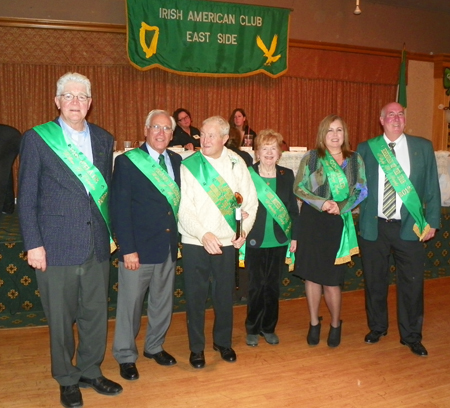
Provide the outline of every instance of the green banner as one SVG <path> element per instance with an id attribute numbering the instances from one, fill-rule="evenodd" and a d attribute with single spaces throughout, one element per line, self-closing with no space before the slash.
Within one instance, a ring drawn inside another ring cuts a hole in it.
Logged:
<path id="1" fill-rule="evenodd" d="M 261 73 L 274 77 L 280 76 L 287 71 L 289 19 L 290 10 L 278 8 L 208 1 L 186 0 L 127 0 L 127 38 L 128 56 L 131 63 L 136 69 L 145 70 L 157 67 L 172 72 L 188 75 L 217 76 L 245 76 Z"/>

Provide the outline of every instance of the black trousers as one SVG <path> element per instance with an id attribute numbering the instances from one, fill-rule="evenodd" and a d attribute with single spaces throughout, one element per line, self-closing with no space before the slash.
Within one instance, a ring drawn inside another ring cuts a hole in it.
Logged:
<path id="1" fill-rule="evenodd" d="M 14 212 L 15 204 L 15 197 L 13 185 L 13 181 L 12 166 L 19 152 L 21 137 L 20 131 L 10 126 L 0 124 L 0 212 L 9 213 L 9 214 Z"/>
<path id="2" fill-rule="evenodd" d="M 389 325 L 387 300 L 389 283 L 389 256 L 393 252 L 397 274 L 397 307 L 398 325 L 401 339 L 407 343 L 411 343 L 422 340 L 422 331 L 424 307 L 423 294 L 423 282 L 425 254 L 422 241 L 408 241 L 401 239 L 400 234 L 401 222 L 394 222 L 388 223 L 380 218 L 378 225 L 378 240 L 370 241 L 360 238 L 360 245 L 365 283 L 365 300 L 368 325 L 371 330 L 381 331 L 387 331 Z"/>
<path id="3" fill-rule="evenodd" d="M 197 353 L 205 349 L 205 336 L 204 332 L 205 320 L 205 306 L 209 291 L 210 281 L 212 300 L 215 316 L 213 331 L 213 340 L 217 345 L 229 348 L 232 342 L 233 314 L 233 294 L 234 286 L 235 250 L 233 246 L 221 247 L 222 255 L 209 255 L 203 246 L 183 244 L 183 261 L 185 288 L 187 325 L 190 351 Z"/>
<path id="4" fill-rule="evenodd" d="M 281 272 L 285 262 L 287 246 L 282 247 L 253 249 L 248 247 L 246 249 L 246 266 L 249 272 L 249 293 L 247 307 L 247 317 L 245 322 L 247 334 L 258 334 L 261 332 L 270 333 L 274 333 L 276 325 L 278 321 L 279 307 L 280 283 Z"/>

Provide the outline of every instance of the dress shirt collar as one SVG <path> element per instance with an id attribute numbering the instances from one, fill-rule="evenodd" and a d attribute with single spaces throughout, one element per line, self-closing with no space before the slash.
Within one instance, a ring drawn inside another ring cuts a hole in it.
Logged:
<path id="1" fill-rule="evenodd" d="M 169 154 L 168 153 L 166 148 L 163 153 L 161 153 L 164 157 L 165 162 L 168 172 L 169 176 L 174 180 L 175 180 L 174 170 L 173 169 Z M 159 163 L 159 155 L 161 154 L 156 151 L 146 142 L 146 146 L 150 156 L 157 162 Z"/>
<path id="2" fill-rule="evenodd" d="M 387 144 L 389 145 L 389 143 L 394 143 L 397 145 L 395 146 L 400 145 L 404 142 L 406 138 L 404 133 L 403 133 L 394 141 L 390 140 L 386 135 L 387 134 L 383 134 L 383 137 Z M 394 148 L 395 150 L 395 147 Z"/>

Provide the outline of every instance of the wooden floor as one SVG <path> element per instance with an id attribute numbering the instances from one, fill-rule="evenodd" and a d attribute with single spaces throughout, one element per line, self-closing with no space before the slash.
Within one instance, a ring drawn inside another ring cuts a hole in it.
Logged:
<path id="1" fill-rule="evenodd" d="M 233 344 L 238 356 L 236 363 L 225 363 L 212 348 L 211 332 L 213 312 L 207 311 L 207 346 L 205 352 L 207 366 L 202 371 L 191 368 L 188 361 L 189 354 L 184 313 L 175 314 L 164 347 L 178 359 L 178 365 L 171 367 L 160 367 L 153 361 L 140 357 L 137 362 L 141 378 L 134 382 L 127 382 L 120 377 L 117 363 L 113 359 L 111 351 L 114 322 L 110 322 L 107 351 L 102 367 L 104 375 L 123 384 L 124 392 L 116 397 L 101 396 L 90 389 L 82 390 L 85 407 L 131 408 L 152 407 L 188 408 L 283 407 L 329 408 L 360 407 L 368 408 L 405 407 L 450 407 L 450 277 L 425 281 L 426 304 L 423 342 L 429 352 L 429 357 L 423 358 L 413 355 L 407 347 L 400 345 L 396 322 L 395 287 L 391 287 L 390 300 L 390 333 L 376 345 L 366 345 L 363 340 L 367 330 L 365 316 L 363 290 L 343 294 L 343 336 L 341 346 L 335 349 L 327 348 L 326 341 L 329 324 L 329 317 L 323 305 L 324 322 L 321 343 L 312 349 L 305 341 L 309 322 L 305 298 L 281 302 L 280 320 L 277 329 L 280 339 L 280 345 L 270 346 L 262 340 L 257 348 L 246 347 L 244 325 L 246 306 L 235 307 L 235 318 Z M 16 408 L 59 407 L 59 385 L 51 378 L 48 331 L 47 327 L 0 330 L 0 407 Z M 138 346 L 142 353 L 144 334 L 142 330 L 138 338 Z"/>

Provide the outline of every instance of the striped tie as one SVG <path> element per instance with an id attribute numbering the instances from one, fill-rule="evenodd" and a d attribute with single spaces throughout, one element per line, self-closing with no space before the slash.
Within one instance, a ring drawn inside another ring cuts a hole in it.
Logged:
<path id="1" fill-rule="evenodd" d="M 382 210 L 384 215 L 385 215 L 386 219 L 390 219 L 395 214 L 396 210 L 396 193 L 391 183 L 389 182 L 387 177 L 385 177 L 384 187 L 383 206 Z M 397 143 L 389 143 L 389 147 L 391 148 L 391 151 L 395 157 L 395 154 L 394 148 Z"/>
<path id="2" fill-rule="evenodd" d="M 165 159 L 163 154 L 160 154 L 159 157 L 159 164 L 162 168 L 164 170 L 167 172 L 168 172 L 167 167 L 165 163 Z"/>

